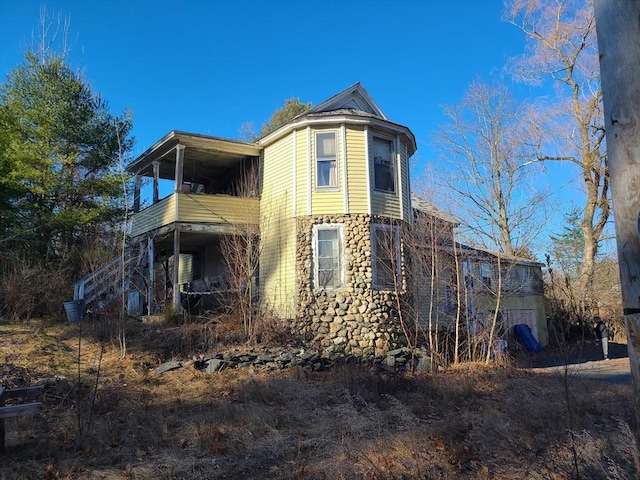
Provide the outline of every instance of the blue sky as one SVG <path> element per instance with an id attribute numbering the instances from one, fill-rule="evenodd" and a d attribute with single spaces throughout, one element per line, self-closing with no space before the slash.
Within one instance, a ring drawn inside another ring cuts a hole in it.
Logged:
<path id="1" fill-rule="evenodd" d="M 417 137 L 418 151 L 413 160 L 412 175 L 417 182 L 424 174 L 424 162 L 438 156 L 431 146 L 431 134 L 444 119 L 440 105 L 459 102 L 470 83 L 478 77 L 501 75 L 506 59 L 523 52 L 524 36 L 514 27 L 501 20 L 503 0 L 330 0 L 318 1 L 268 0 L 192 0 L 186 1 L 116 0 L 51 0 L 47 2 L 24 0 L 0 0 L 0 72 L 3 81 L 9 70 L 19 64 L 37 29 L 41 6 L 46 6 L 49 15 L 69 17 L 69 63 L 84 70 L 87 79 L 108 103 L 112 112 L 133 111 L 136 157 L 172 129 L 238 139 L 241 125 L 251 121 L 257 129 L 290 96 L 315 105 L 359 80 L 390 119 L 409 127 Z M 567 180 L 566 171 L 558 171 L 549 176 Z M 571 195 L 561 182 L 554 187 L 566 195 Z M 525 87 L 517 87 L 518 94 L 531 94 Z"/>
<path id="2" fill-rule="evenodd" d="M 442 121 L 440 105 L 458 101 L 470 82 L 479 75 L 486 76 L 501 69 L 507 57 L 521 51 L 523 38 L 516 29 L 500 20 L 502 0 L 468 1 L 429 0 L 389 1 L 372 0 L 334 1 L 239 0 L 233 1 L 69 0 L 59 1 L 1 0 L 0 5 L 0 71 L 3 76 L 20 61 L 37 28 L 41 4 L 50 12 L 70 17 L 69 41 L 72 65 L 86 69 L 86 77 L 116 113 L 130 107 L 134 115 L 136 153 L 140 153 L 170 130 L 177 129 L 237 139 L 241 123 L 251 121 L 258 127 L 291 96 L 316 104 L 359 80 L 390 119 L 410 127 L 418 139 L 420 156 L 426 155 L 429 133 Z"/>

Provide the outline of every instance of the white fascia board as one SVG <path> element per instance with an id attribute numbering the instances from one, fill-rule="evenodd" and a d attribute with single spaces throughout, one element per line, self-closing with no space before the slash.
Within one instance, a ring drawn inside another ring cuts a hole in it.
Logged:
<path id="1" fill-rule="evenodd" d="M 389 130 L 407 137 L 412 151 L 410 155 L 407 151 L 407 157 L 410 157 L 417 149 L 415 137 L 411 131 L 405 126 L 385 120 L 369 117 L 354 115 L 337 115 L 335 116 L 325 116 L 309 118 L 305 117 L 293 121 L 287 124 L 258 141 L 258 145 L 263 147 L 272 143 L 284 136 L 293 130 L 309 126 L 343 123 L 350 125 L 367 125 L 378 128 Z"/>

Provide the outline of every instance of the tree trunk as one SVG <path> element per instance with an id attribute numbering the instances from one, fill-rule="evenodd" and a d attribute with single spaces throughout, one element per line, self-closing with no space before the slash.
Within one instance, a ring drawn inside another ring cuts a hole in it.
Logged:
<path id="1" fill-rule="evenodd" d="M 638 429 L 637 435 L 640 439 L 640 61 L 640 0 L 595 0 L 595 9 L 600 56 L 601 78 L 604 96 L 605 123 L 610 175 L 620 270 L 624 313 L 628 339 L 628 349 L 634 388 L 635 407 Z"/>

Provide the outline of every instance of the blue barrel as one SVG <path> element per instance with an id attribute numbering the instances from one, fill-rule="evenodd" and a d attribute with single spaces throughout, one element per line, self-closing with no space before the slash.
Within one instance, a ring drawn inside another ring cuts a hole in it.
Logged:
<path id="1" fill-rule="evenodd" d="M 84 314 L 84 300 L 76 300 L 72 301 L 66 302 L 65 301 L 64 306 L 67 318 L 69 324 L 75 324 L 79 323 L 83 320 Z"/>

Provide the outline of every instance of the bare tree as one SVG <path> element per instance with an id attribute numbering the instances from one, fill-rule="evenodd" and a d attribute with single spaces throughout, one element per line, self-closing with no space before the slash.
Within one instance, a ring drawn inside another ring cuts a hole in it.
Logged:
<path id="1" fill-rule="evenodd" d="M 595 261 L 602 235 L 610 213 L 608 198 L 609 182 L 607 160 L 603 150 L 604 131 L 601 103 L 602 96 L 598 72 L 598 55 L 593 10 L 590 0 L 552 0 L 544 2 L 537 0 L 509 0 L 506 6 L 505 19 L 517 27 L 527 36 L 526 52 L 520 57 L 512 60 L 510 70 L 517 79 L 537 86 L 551 79 L 558 92 L 552 104 L 539 111 L 540 123 L 546 126 L 539 143 L 538 159 L 567 161 L 573 163 L 579 171 L 583 181 L 585 197 L 580 226 L 584 234 L 584 245 L 578 283 L 578 299 L 581 315 L 585 313 L 593 279 Z"/>
<path id="2" fill-rule="evenodd" d="M 436 131 L 435 142 L 441 153 L 442 160 L 449 165 L 450 175 L 442 177 L 440 193 L 446 197 L 446 203 L 453 206 L 476 242 L 480 242 L 487 247 L 512 255 L 540 231 L 543 193 L 534 189 L 531 177 L 533 164 L 532 151 L 526 140 L 528 130 L 525 108 L 513 100 L 505 86 L 476 81 L 469 88 L 461 103 L 443 108 L 449 122 Z"/>
<path id="3" fill-rule="evenodd" d="M 247 222 L 236 226 L 236 232 L 231 235 L 226 235 L 221 238 L 220 245 L 222 254 L 228 270 L 228 285 L 233 293 L 228 299 L 230 305 L 240 316 L 243 332 L 248 340 L 255 340 L 256 328 L 256 322 L 259 312 L 259 306 L 255 282 L 258 271 L 260 251 L 260 239 L 258 226 Z M 258 189 L 258 173 L 257 168 L 253 167 L 244 172 L 235 187 L 235 192 L 237 196 L 246 198 L 254 196 Z"/>
<path id="4" fill-rule="evenodd" d="M 412 329 L 416 344 L 424 344 L 428 346 L 432 364 L 436 360 L 441 361 L 446 357 L 455 363 L 460 361 L 460 346 L 463 340 L 461 329 L 465 320 L 465 305 L 462 301 L 462 294 L 459 256 L 453 236 L 454 223 L 452 218 L 440 218 L 444 212 L 439 212 L 426 201 L 414 199 L 419 205 L 415 213 L 413 224 L 403 234 L 403 246 L 408 267 L 404 270 L 410 301 L 405 304 L 407 322 L 413 322 Z"/>

